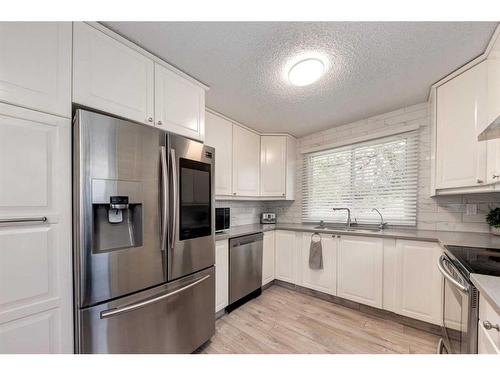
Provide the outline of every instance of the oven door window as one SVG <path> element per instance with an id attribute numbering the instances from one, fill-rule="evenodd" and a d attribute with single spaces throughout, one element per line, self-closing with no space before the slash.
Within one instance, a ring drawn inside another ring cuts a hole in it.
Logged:
<path id="1" fill-rule="evenodd" d="M 468 312 L 468 296 L 462 293 L 447 280 L 445 278 L 444 285 L 444 293 L 443 320 L 449 352 L 455 354 L 466 353 L 468 350 L 467 346 Z"/>
<path id="2" fill-rule="evenodd" d="M 179 159 L 180 173 L 180 202 L 179 219 L 180 223 L 179 230 L 179 237 L 181 241 L 211 235 L 212 220 L 211 209 L 211 165 L 196 161 L 181 158 Z"/>

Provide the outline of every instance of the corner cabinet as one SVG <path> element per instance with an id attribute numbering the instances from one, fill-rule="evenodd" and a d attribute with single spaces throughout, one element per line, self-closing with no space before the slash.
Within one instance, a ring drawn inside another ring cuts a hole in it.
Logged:
<path id="1" fill-rule="evenodd" d="M 0 353 L 73 353 L 72 290 L 71 195 L 71 121 L 67 119 L 0 103 L 0 174 L 2 181 L 0 185 L 0 218 L 9 220 L 27 218 L 35 221 L 0 223 Z"/>
<path id="2" fill-rule="evenodd" d="M 215 148 L 215 190 L 216 198 L 227 197 L 232 195 L 232 141 L 233 125 L 230 121 L 207 111 L 205 114 L 205 126 L 206 130 L 205 135 L 205 144 Z"/>
<path id="3" fill-rule="evenodd" d="M 299 247 L 297 247 L 298 243 L 297 239 L 301 238 L 299 233 L 297 238 L 296 233 L 291 231 L 283 231 L 279 230 L 275 232 L 275 279 L 294 284 L 296 284 L 298 279 L 297 264 Z"/>
<path id="4" fill-rule="evenodd" d="M 260 151 L 261 152 L 260 173 L 260 196 L 268 198 L 281 198 L 290 200 L 294 199 L 295 156 L 295 138 L 285 135 L 262 135 Z"/>
<path id="5" fill-rule="evenodd" d="M 203 141 L 205 132 L 205 90 L 201 87 L 185 79 L 174 72 L 161 65 L 155 63 L 154 72 L 155 70 L 155 124 L 162 129 L 194 139 Z"/>
<path id="6" fill-rule="evenodd" d="M 154 63 L 147 57 L 108 35 L 85 23 L 75 21 L 74 27 L 73 62 L 73 102 L 138 122 L 153 125 L 154 119 Z"/>
<path id="7" fill-rule="evenodd" d="M 71 117 L 71 62 L 72 40 L 72 26 L 70 22 L 1 22 L 0 29 L 0 101 L 69 118 Z"/>
<path id="8" fill-rule="evenodd" d="M 232 172 L 233 180 L 233 196 L 242 197 L 259 197 L 260 183 L 260 135 L 237 125 L 233 125 L 233 173 Z"/>

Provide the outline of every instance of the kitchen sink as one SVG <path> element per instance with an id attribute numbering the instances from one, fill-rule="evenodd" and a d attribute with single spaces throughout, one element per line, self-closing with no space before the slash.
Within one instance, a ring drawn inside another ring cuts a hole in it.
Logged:
<path id="1" fill-rule="evenodd" d="M 319 225 L 314 227 L 314 229 L 331 230 L 345 231 L 354 232 L 372 232 L 376 233 L 381 231 L 381 229 L 377 227 L 367 226 L 353 226 L 349 228 L 345 226 L 331 225 L 325 225 L 323 226 Z"/>

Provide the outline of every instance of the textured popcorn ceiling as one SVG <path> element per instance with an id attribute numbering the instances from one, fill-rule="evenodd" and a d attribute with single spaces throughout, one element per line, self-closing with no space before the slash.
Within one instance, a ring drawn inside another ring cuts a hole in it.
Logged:
<path id="1" fill-rule="evenodd" d="M 207 106 L 260 131 L 288 132 L 300 136 L 372 116 L 426 100 L 430 85 L 483 52 L 497 23 L 469 22 L 351 22 L 315 22 L 311 23 L 281 22 L 229 22 L 105 22 L 107 26 L 211 87 L 206 99 Z M 286 68 L 299 57 L 313 53 L 325 56 L 329 62 L 328 71 L 320 80 L 307 87 L 293 87 L 286 79 Z"/>

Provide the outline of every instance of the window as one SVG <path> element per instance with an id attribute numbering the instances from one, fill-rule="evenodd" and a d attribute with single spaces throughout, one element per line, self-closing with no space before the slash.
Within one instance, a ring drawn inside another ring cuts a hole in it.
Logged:
<path id="1" fill-rule="evenodd" d="M 348 214 L 344 211 L 333 211 L 332 207 L 346 207 L 351 209 L 352 222 L 356 218 L 359 223 L 379 223 L 381 218 L 372 208 L 379 209 L 387 223 L 395 225 L 416 225 L 416 215 L 418 164 L 418 131 L 412 131 L 397 135 L 304 155 L 302 218 L 304 222 L 345 222 Z"/>

